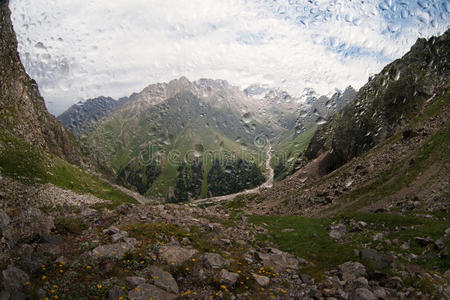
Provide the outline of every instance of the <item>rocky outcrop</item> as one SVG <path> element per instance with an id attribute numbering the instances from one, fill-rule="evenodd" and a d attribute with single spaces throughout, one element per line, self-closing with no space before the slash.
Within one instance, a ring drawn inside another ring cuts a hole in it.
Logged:
<path id="1" fill-rule="evenodd" d="M 12 139 L 20 139 L 42 150 L 55 154 L 72 162 L 80 163 L 82 156 L 78 146 L 70 132 L 65 128 L 51 115 L 47 111 L 44 101 L 39 92 L 36 82 L 27 75 L 21 62 L 17 50 L 17 41 L 10 18 L 9 1 L 0 1 L 0 119 L 2 120 L 0 124 L 0 153 L 4 144 Z"/>
<path id="2" fill-rule="evenodd" d="M 372 77 L 366 85 L 360 89 L 353 103 L 345 107 L 342 112 L 333 117 L 330 122 L 320 128 L 311 141 L 305 155 L 308 160 L 312 160 L 322 153 L 330 151 L 330 159 L 327 169 L 329 173 L 355 157 L 359 156 L 394 134 L 399 128 L 407 123 L 411 117 L 418 113 L 427 99 L 447 85 L 450 72 L 448 60 L 450 53 L 450 29 L 444 35 L 437 37 L 433 37 L 429 40 L 419 39 L 407 54 L 385 67 L 382 72 Z"/>

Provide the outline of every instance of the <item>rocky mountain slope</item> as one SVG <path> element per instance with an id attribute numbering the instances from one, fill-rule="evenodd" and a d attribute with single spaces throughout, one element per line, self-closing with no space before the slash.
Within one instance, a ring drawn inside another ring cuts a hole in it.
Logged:
<path id="1" fill-rule="evenodd" d="M 172 202 L 218 194 L 212 186 L 216 183 L 207 181 L 218 177 L 209 176 L 214 163 L 219 162 L 220 168 L 227 169 L 236 177 L 240 177 L 245 184 L 242 188 L 251 188 L 265 181 L 263 176 L 246 176 L 252 172 L 256 172 L 262 175 L 264 164 L 264 145 L 255 144 L 257 136 L 269 136 L 275 134 L 263 125 L 258 116 L 249 111 L 251 104 L 246 102 L 247 98 L 239 89 L 230 85 L 226 81 L 203 79 L 192 83 L 184 77 L 167 83 L 150 85 L 125 104 L 102 120 L 96 129 L 89 134 L 87 140 L 93 150 L 110 162 L 110 166 L 115 171 L 119 183 L 135 188 L 142 194 L 164 199 L 170 197 Z M 239 164 L 239 160 L 246 160 L 246 167 L 239 170 L 232 166 Z"/>
<path id="2" fill-rule="evenodd" d="M 85 102 L 81 102 L 73 105 L 63 113 L 57 117 L 58 120 L 75 134 L 79 135 L 85 132 L 93 131 L 100 120 L 107 116 L 128 101 L 133 98 L 134 94 L 130 98 L 126 97 L 116 100 L 110 97 L 100 97 L 86 100 Z"/>
<path id="3" fill-rule="evenodd" d="M 312 96 L 307 97 L 306 101 L 298 104 L 296 112 L 296 119 L 294 127 L 288 128 L 291 129 L 271 142 L 274 144 L 274 157 L 272 160 L 272 165 L 275 169 L 275 176 L 276 180 L 282 180 L 297 170 L 301 165 L 297 158 L 307 149 L 310 140 L 319 126 L 325 124 L 333 116 L 344 108 L 344 106 L 352 102 L 356 95 L 356 91 L 350 86 L 343 91 L 338 90 L 329 98 L 325 96 L 316 97 Z"/>
<path id="4" fill-rule="evenodd" d="M 447 31 L 444 35 L 427 40 L 419 39 L 409 52 L 403 57 L 386 66 L 380 73 L 372 78 L 359 92 L 355 100 L 355 105 L 348 106 L 315 134 L 306 152 L 306 158 L 310 160 L 327 151 L 329 151 L 327 171 L 332 171 L 353 158 L 362 154 L 392 135 L 400 128 L 406 125 L 423 107 L 425 101 L 447 86 L 448 82 L 450 50 L 448 46 L 450 38 L 450 31 Z"/>
<path id="5" fill-rule="evenodd" d="M 10 18 L 10 12 L 8 6 L 9 1 L 0 1 L 0 53 L 1 57 L 0 66 L 0 117 L 1 121 L 0 126 L 0 151 L 8 152 L 20 147 L 18 139 L 32 145 L 38 149 L 49 152 L 72 162 L 82 163 L 80 150 L 73 137 L 56 119 L 47 112 L 44 101 L 40 95 L 36 82 L 29 77 L 26 73 L 17 52 L 17 42 Z"/>

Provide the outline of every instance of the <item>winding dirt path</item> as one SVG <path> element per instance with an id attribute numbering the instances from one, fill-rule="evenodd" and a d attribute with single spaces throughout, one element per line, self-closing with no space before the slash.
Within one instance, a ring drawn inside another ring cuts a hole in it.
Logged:
<path id="1" fill-rule="evenodd" d="M 228 201 L 233 199 L 238 196 L 241 195 L 256 193 L 263 189 L 270 188 L 273 186 L 274 178 L 274 170 L 270 164 L 272 158 L 272 154 L 271 152 L 272 148 L 270 143 L 266 151 L 267 158 L 266 163 L 266 173 L 267 179 L 264 183 L 259 186 L 252 189 L 242 191 L 237 193 L 221 196 L 194 200 L 188 203 L 187 205 L 192 205 L 196 206 L 201 205 L 211 204 L 224 201 Z"/>

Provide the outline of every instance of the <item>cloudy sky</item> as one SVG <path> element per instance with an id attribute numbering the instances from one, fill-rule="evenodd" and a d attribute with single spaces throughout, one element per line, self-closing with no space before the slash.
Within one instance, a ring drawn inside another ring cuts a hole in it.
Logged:
<path id="1" fill-rule="evenodd" d="M 127 96 L 142 89 L 149 84 L 185 76 L 192 80 L 203 78 L 224 79 L 243 88 L 255 83 L 283 88 L 296 96 L 309 86 L 321 94 L 331 93 L 336 87 L 342 89 L 349 85 L 359 88 L 365 83 L 370 74 L 379 72 L 384 65 L 401 56 L 409 49 L 418 37 L 427 37 L 442 33 L 450 26 L 450 6 L 448 0 L 197 0 L 11 0 L 10 5 L 22 60 L 28 72 L 38 83 L 50 111 L 57 115 L 79 100 L 102 95 L 116 97 Z"/>

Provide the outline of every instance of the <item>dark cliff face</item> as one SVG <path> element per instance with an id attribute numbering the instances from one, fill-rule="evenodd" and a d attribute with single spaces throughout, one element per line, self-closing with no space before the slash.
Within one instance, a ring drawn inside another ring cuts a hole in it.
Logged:
<path id="1" fill-rule="evenodd" d="M 331 119 L 328 123 L 321 127 L 313 137 L 305 154 L 307 159 L 311 160 L 328 151 L 330 152 L 327 171 L 331 172 L 353 158 L 362 154 L 392 135 L 409 121 L 411 117 L 419 112 L 425 101 L 447 85 L 450 73 L 449 61 L 450 53 L 450 29 L 440 37 L 434 37 L 428 40 L 419 39 L 406 55 L 385 67 L 382 72 L 372 77 L 366 85 L 360 89 L 354 101 Z"/>
<path id="2" fill-rule="evenodd" d="M 0 0 L 0 121 L 0 149 L 5 140 L 12 137 L 23 140 L 39 149 L 49 152 L 73 162 L 80 162 L 80 152 L 72 135 L 51 115 L 47 111 L 44 101 L 39 92 L 36 82 L 28 76 L 20 60 L 17 50 L 17 41 L 10 17 L 11 13 L 8 6 L 9 0 Z"/>

